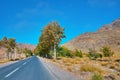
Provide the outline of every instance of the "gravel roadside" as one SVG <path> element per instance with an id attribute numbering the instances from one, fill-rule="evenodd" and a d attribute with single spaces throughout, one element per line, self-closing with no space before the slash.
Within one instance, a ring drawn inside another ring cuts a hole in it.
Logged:
<path id="1" fill-rule="evenodd" d="M 84 80 L 79 77 L 71 73 L 60 68 L 54 64 L 49 61 L 46 60 L 46 59 L 39 57 L 38 57 L 41 61 L 52 74 L 57 80 Z"/>
<path id="2" fill-rule="evenodd" d="M 7 66 L 16 62 L 19 62 L 17 61 L 12 61 L 8 62 L 0 64 L 0 68 Z"/>

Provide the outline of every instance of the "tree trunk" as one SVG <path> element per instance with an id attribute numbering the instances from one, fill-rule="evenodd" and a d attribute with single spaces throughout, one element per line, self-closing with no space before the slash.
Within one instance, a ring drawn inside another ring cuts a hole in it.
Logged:
<path id="1" fill-rule="evenodd" d="M 54 43 L 54 59 L 56 59 L 56 45 Z"/>
<path id="2" fill-rule="evenodd" d="M 14 60 L 17 58 L 16 47 L 14 50 Z"/>

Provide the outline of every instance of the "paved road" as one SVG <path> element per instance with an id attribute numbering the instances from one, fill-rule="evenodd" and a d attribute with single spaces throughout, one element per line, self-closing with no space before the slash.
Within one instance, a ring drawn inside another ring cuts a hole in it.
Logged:
<path id="1" fill-rule="evenodd" d="M 33 56 L 33 57 L 22 60 L 17 62 L 10 65 L 8 65 L 4 67 L 0 68 L 0 80 L 56 80 L 54 76 L 47 70 L 49 69 L 46 69 L 46 68 L 40 60 L 35 56 Z"/>

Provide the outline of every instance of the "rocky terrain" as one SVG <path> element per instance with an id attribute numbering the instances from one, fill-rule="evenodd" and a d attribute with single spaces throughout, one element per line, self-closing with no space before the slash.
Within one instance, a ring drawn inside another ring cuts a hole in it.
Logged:
<path id="1" fill-rule="evenodd" d="M 64 43 L 64 46 L 71 50 L 77 49 L 81 50 L 85 53 L 88 52 L 89 49 L 92 48 L 90 49 L 94 49 L 98 51 L 99 51 L 101 47 L 105 46 L 109 46 L 115 53 L 119 53 L 120 51 L 120 18 L 114 21 L 110 24 L 105 25 L 98 30 L 99 31 L 88 33 L 86 33 L 79 36 L 69 42 L 68 41 L 65 45 Z"/>
<path id="2" fill-rule="evenodd" d="M 32 50 L 36 49 L 35 48 L 35 45 L 27 44 L 18 43 L 17 46 L 22 49 L 26 48 Z"/>
<path id="3" fill-rule="evenodd" d="M 33 51 L 35 48 L 35 46 L 30 44 L 27 44 L 17 43 L 17 47 L 21 49 L 25 49 L 26 48 Z M 0 48 L 0 62 L 3 62 L 1 61 L 5 62 L 3 61 L 6 57 L 7 55 L 7 48 L 1 47 Z"/>

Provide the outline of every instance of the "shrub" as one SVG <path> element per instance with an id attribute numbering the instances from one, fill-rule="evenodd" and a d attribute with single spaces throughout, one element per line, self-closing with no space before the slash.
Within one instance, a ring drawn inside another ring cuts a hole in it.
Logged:
<path id="1" fill-rule="evenodd" d="M 54 54 L 53 55 L 54 51 L 52 50 L 51 49 L 48 55 L 47 53 L 48 58 L 51 59 L 53 58 Z"/>
<path id="2" fill-rule="evenodd" d="M 15 58 L 15 62 L 17 60 L 21 60 L 19 58 Z"/>
<path id="3" fill-rule="evenodd" d="M 95 50 L 89 49 L 89 52 L 88 56 L 91 60 L 92 59 L 102 58 L 102 54 L 96 52 Z"/>
<path id="4" fill-rule="evenodd" d="M 63 47 L 59 47 L 58 50 L 58 56 L 66 57 L 70 57 L 70 58 L 74 57 L 73 52 L 67 49 L 66 47 L 62 46 Z"/>
<path id="5" fill-rule="evenodd" d="M 101 68 L 95 67 L 96 66 L 85 64 L 87 65 L 82 65 L 80 69 L 82 70 L 80 71 L 91 72 L 95 72 L 100 73 L 104 72 Z"/>
<path id="6" fill-rule="evenodd" d="M 113 55 L 115 53 L 111 51 L 110 47 L 104 46 L 101 48 L 101 52 L 103 53 L 104 57 L 109 57 Z"/>
<path id="7" fill-rule="evenodd" d="M 66 52 L 66 57 L 70 57 L 71 58 L 75 56 L 69 51 Z"/>
<path id="8" fill-rule="evenodd" d="M 83 56 L 83 54 L 81 50 L 80 51 L 76 49 L 75 54 L 75 56 L 82 58 Z"/>
<path id="9" fill-rule="evenodd" d="M 92 80 L 103 80 L 103 76 L 100 74 L 95 74 L 92 76 Z"/>
<path id="10" fill-rule="evenodd" d="M 72 72 L 72 68 L 71 67 L 67 67 L 67 70 L 71 72 Z"/>

